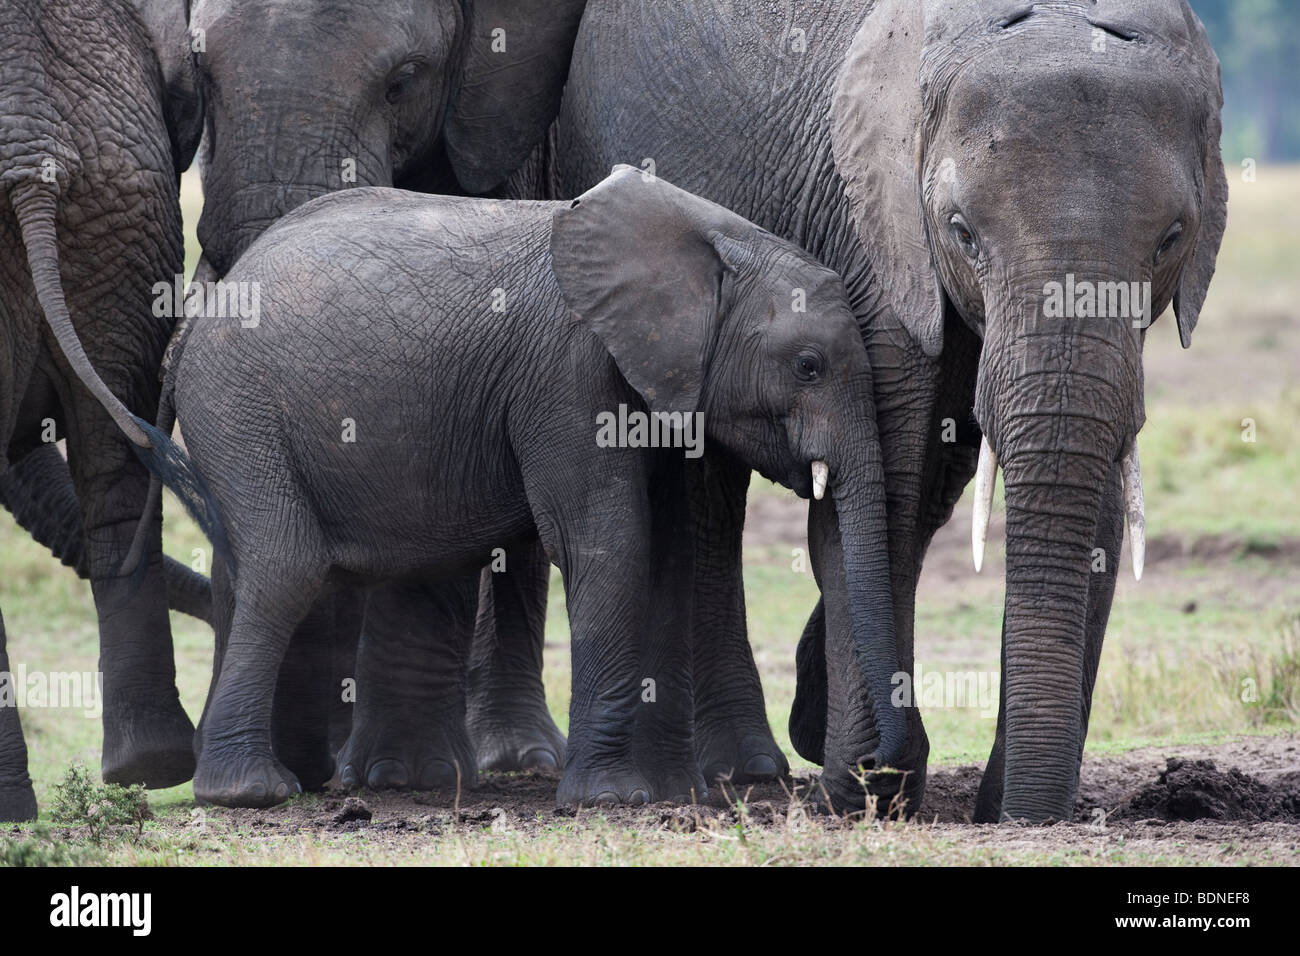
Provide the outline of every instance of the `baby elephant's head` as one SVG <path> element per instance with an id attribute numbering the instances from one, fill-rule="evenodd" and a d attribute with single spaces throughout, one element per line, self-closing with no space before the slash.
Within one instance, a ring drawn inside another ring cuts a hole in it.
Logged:
<path id="1" fill-rule="evenodd" d="M 840 278 L 799 249 L 725 209 L 628 166 L 618 166 L 608 178 L 556 214 L 551 239 L 552 268 L 571 311 L 595 333 L 609 351 L 625 379 L 664 422 L 703 421 L 705 436 L 771 479 L 791 487 L 803 497 L 821 497 L 827 485 L 863 477 L 879 465 L 871 411 L 871 383 L 867 355 Z"/>

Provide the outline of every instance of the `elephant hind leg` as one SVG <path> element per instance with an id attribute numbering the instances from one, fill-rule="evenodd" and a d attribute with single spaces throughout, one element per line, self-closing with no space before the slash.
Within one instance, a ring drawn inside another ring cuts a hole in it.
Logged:
<path id="1" fill-rule="evenodd" d="M 240 556 L 239 572 L 234 582 L 234 608 L 220 673 L 204 716 L 194 788 L 197 801 L 233 807 L 266 807 L 280 804 L 303 788 L 297 776 L 276 757 L 272 741 L 273 710 L 280 669 L 295 632 L 314 607 L 323 588 L 327 564 L 299 530 L 277 536 L 264 529 L 270 540 L 294 540 L 303 549 L 283 563 L 258 561 L 259 555 Z"/>
<path id="2" fill-rule="evenodd" d="M 37 814 L 37 806 L 31 780 L 28 775 L 27 752 L 15 699 L 13 699 L 14 685 L 7 653 L 4 621 L 0 616 L 0 822 L 18 822 L 35 819 Z"/>

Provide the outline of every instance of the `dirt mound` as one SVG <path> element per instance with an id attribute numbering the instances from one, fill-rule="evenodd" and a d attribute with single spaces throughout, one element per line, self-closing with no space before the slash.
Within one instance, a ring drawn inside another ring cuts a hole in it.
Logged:
<path id="1" fill-rule="evenodd" d="M 1300 773 L 1283 775 L 1271 786 L 1235 768 L 1220 772 L 1213 761 L 1170 758 L 1156 781 L 1144 787 L 1111 815 L 1110 819 L 1159 819 L 1169 821 L 1188 821 L 1201 820 L 1258 822 L 1271 821 L 1300 822 Z"/>

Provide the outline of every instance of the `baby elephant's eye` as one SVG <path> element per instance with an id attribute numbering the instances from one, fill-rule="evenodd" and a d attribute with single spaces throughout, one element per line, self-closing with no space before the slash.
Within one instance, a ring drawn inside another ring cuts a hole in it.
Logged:
<path id="1" fill-rule="evenodd" d="M 794 370 L 797 377 L 803 382 L 814 382 L 820 379 L 824 374 L 824 360 L 817 352 L 809 350 L 803 350 L 794 359 Z"/>

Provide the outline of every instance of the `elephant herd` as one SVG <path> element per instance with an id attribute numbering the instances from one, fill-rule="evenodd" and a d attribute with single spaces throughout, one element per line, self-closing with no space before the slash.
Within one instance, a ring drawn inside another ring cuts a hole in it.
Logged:
<path id="1" fill-rule="evenodd" d="M 741 549 L 747 487 L 753 470 L 809 499 L 809 547 L 821 596 L 798 642 L 790 738 L 800 755 L 822 766 L 819 800 L 836 811 L 923 806 L 929 744 L 918 708 L 894 706 L 891 691 L 913 668 L 916 585 L 927 546 L 974 475 L 977 569 L 999 468 L 1008 512 L 998 731 L 972 815 L 977 822 L 1070 818 L 1126 519 L 1135 573 L 1142 573 L 1143 505 L 1136 437 L 1144 422 L 1142 351 L 1147 326 L 1171 304 L 1185 348 L 1206 295 L 1227 216 L 1218 61 L 1186 0 L 699 0 L 394 0 L 366 6 L 311 0 L 0 0 L 6 31 L 0 51 L 0 330 L 0 498 L 25 528 L 91 583 L 100 623 L 105 780 L 168 787 L 192 778 L 199 802 L 266 807 L 333 780 L 347 787 L 432 789 L 473 785 L 480 769 L 562 768 L 557 799 L 573 805 L 703 798 L 709 785 L 783 778 L 789 763 L 772 736 L 746 628 Z M 547 576 L 560 568 L 570 622 L 573 685 L 567 742 L 550 717 L 540 679 Z M 213 682 L 196 732 L 176 693 L 168 607 L 209 620 L 215 632 Z M 162 554 L 160 484 L 172 487 L 214 544 L 210 582 Z M 0 705 L 0 821 L 36 813 L 17 709 Z M 187 305 L 159 292 L 184 281 L 178 177 L 196 155 L 203 183 L 202 252 Z M 617 441 L 597 438 L 601 420 L 618 420 Z M 0 672 L 10 671 L 0 624 Z"/>

